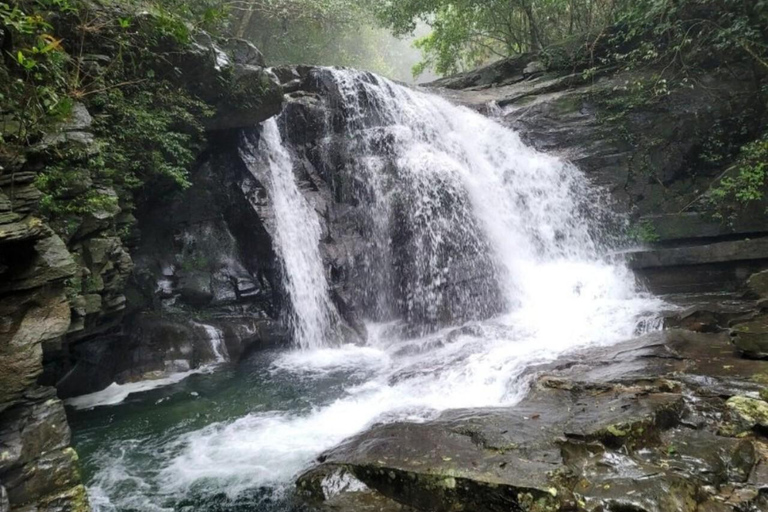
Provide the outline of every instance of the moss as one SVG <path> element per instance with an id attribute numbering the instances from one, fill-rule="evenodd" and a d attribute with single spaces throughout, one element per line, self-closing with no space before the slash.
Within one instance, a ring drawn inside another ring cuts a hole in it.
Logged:
<path id="1" fill-rule="evenodd" d="M 736 396 L 730 398 L 726 403 L 733 416 L 741 422 L 743 426 L 748 426 L 751 428 L 758 426 L 768 428 L 768 404 L 764 401 L 742 396 Z"/>

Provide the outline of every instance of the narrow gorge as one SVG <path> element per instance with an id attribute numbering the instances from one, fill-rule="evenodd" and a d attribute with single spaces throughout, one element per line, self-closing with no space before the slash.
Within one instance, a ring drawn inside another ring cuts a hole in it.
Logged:
<path id="1" fill-rule="evenodd" d="M 199 31 L 188 44 L 147 43 L 161 59 L 148 62 L 147 80 L 161 79 L 202 101 L 201 142 L 192 153 L 188 184 L 169 194 L 160 179 L 126 199 L 93 169 L 52 199 L 73 202 L 94 192 L 118 199 L 64 214 L 48 208 L 45 177 L 58 165 L 87 169 L 119 150 L 119 138 L 104 142 L 102 133 L 119 131 L 107 107 L 84 96 L 48 134 L 18 152 L 0 151 L 0 511 L 458 512 L 557 511 L 622 512 L 758 512 L 768 510 L 768 228 L 764 197 L 749 207 L 755 212 L 723 222 L 699 201 L 726 168 L 702 159 L 714 139 L 738 123 L 743 138 L 758 131 L 754 80 L 746 68 L 702 73 L 695 84 L 619 113 L 604 98 L 623 95 L 639 72 L 604 68 L 586 78 L 581 70 L 548 69 L 539 53 L 525 54 L 422 86 L 404 85 L 370 72 L 332 66 L 268 66 L 258 48 L 240 39 L 216 40 Z M 107 47 L 96 37 L 81 51 L 93 66 L 108 66 Z M 176 138 L 194 133 L 181 114 L 166 126 Z"/>

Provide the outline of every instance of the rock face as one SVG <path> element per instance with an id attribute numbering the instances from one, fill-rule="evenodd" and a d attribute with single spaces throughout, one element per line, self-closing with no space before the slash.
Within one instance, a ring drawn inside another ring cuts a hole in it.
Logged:
<path id="1" fill-rule="evenodd" d="M 70 436 L 63 405 L 52 388 L 38 385 L 38 378 L 43 372 L 43 350 L 62 345 L 70 326 L 70 305 L 65 294 L 65 281 L 75 276 L 78 266 L 63 241 L 35 214 L 38 193 L 31 182 L 34 176 L 18 168 L 19 161 L 0 161 L 0 305 L 0 510 L 17 509 L 86 512 L 89 508 L 77 465 L 77 455 L 69 446 Z"/>
<path id="2" fill-rule="evenodd" d="M 237 156 L 237 136 L 229 136 L 213 141 L 218 150 L 190 176 L 195 185 L 172 200 L 148 205 L 137 215 L 142 237 L 133 252 L 134 272 L 126 290 L 129 310 L 124 321 L 125 329 L 107 336 L 81 342 L 74 347 L 77 363 L 57 386 L 61 396 L 73 396 L 104 388 L 115 381 L 121 383 L 154 376 L 166 370 L 190 369 L 217 359 L 211 347 L 211 336 L 221 336 L 229 360 L 235 361 L 250 349 L 288 342 L 288 334 L 280 320 L 282 295 L 278 262 L 272 249 L 271 239 L 241 188 L 250 175 Z"/>
<path id="3" fill-rule="evenodd" d="M 72 321 L 63 343 L 47 345 L 45 353 L 46 370 L 41 382 L 58 387 L 61 398 L 96 391 L 116 381 L 123 382 L 161 375 L 165 371 L 193 368 L 217 359 L 211 348 L 210 332 L 220 332 L 221 315 L 227 316 L 227 328 L 223 330 L 224 342 L 233 358 L 238 358 L 253 341 L 282 339 L 278 328 L 260 321 L 274 315 L 275 303 L 263 266 L 271 257 L 268 246 L 258 239 L 258 229 L 246 231 L 248 240 L 237 241 L 226 226 L 225 216 L 238 218 L 229 188 L 219 185 L 217 162 L 201 166 L 193 177 L 196 187 L 171 204 L 142 206 L 138 219 L 130 212 L 124 212 L 117 206 L 80 217 L 77 227 L 67 226 L 68 237 L 61 246 L 70 253 L 75 265 L 67 282 Z M 226 49 L 200 33 L 196 40 L 182 50 L 169 52 L 175 80 L 214 108 L 215 115 L 206 121 L 213 146 L 236 139 L 236 132 L 227 131 L 254 125 L 281 111 L 282 90 L 275 77 L 266 70 L 260 51 L 245 41 L 229 41 Z M 71 119 L 45 140 L 45 150 L 36 149 L 41 156 L 54 145 L 93 144 L 90 115 L 84 105 L 77 105 Z M 197 321 L 210 305 L 219 319 L 203 322 Z M 256 252 L 243 263 L 242 253 L 256 247 Z M 163 320 L 139 312 L 163 312 Z M 46 160 L 39 156 L 36 166 L 46 165 Z M 99 150 L 95 147 L 82 153 L 88 155 Z M 222 174 L 226 174 L 227 163 L 221 163 Z M 245 215 L 235 223 L 246 224 Z M 83 190 L 100 185 L 92 182 Z M 42 275 L 34 269 L 29 276 Z"/>
<path id="4" fill-rule="evenodd" d="M 210 166 L 200 170 L 202 195 L 191 193 L 196 211 L 209 213 L 196 216 L 178 206 L 151 208 L 166 223 L 142 216 L 142 231 L 146 228 L 147 238 L 140 238 L 135 215 L 118 207 L 117 193 L 88 174 L 68 192 L 75 195 L 98 191 L 100 196 L 116 198 L 106 206 L 67 219 L 66 225 L 48 225 L 39 212 L 40 191 L 34 185 L 39 172 L 69 154 L 67 163 L 81 163 L 97 157 L 101 149 L 93 133 L 93 120 L 85 105 L 76 103 L 69 118 L 21 154 L 0 153 L 0 510 L 86 511 L 90 509 L 80 477 L 61 398 L 100 390 L 115 381 L 124 382 L 185 370 L 226 358 L 238 359 L 255 341 L 279 342 L 285 336 L 271 319 L 278 301 L 262 267 L 272 258 L 255 230 L 250 238 L 237 241 L 229 231 L 222 212 L 228 211 L 242 223 L 248 222 L 226 198 L 218 197 L 215 211 L 208 203 L 222 187 L 205 194 L 207 182 L 219 183 Z M 280 111 L 284 97 L 279 82 L 265 67 L 259 50 L 244 41 L 229 41 L 225 48 L 202 33 L 194 43 L 168 52 L 168 67 L 156 71 L 167 80 L 177 80 L 214 109 L 207 126 L 213 140 L 219 132 L 257 124 Z M 159 239 L 168 245 L 153 253 L 149 244 Z M 156 267 L 161 278 L 149 284 L 145 279 Z M 198 321 L 210 305 L 218 316 Z M 254 247 L 269 254 L 242 256 Z M 208 247 L 200 247 L 195 240 L 205 240 Z M 134 257 L 141 264 L 135 273 Z M 123 323 L 127 312 L 132 320 Z M 107 54 L 115 48 L 102 48 Z"/>

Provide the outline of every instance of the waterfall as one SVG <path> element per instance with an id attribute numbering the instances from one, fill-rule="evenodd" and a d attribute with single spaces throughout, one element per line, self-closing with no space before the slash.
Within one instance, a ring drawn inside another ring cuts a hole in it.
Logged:
<path id="1" fill-rule="evenodd" d="M 299 190 L 293 171 L 294 165 L 290 154 L 283 145 L 277 122 L 273 119 L 264 123 L 260 139 L 257 144 L 247 134 L 244 138 L 241 155 L 256 179 L 264 178 L 273 209 L 274 221 L 272 232 L 277 254 L 281 262 L 284 284 L 291 301 L 291 324 L 297 345 L 305 350 L 332 344 L 336 336 L 337 314 L 331 300 L 319 247 L 322 232 L 317 214 Z"/>
<path id="2" fill-rule="evenodd" d="M 571 164 L 528 148 L 517 134 L 494 121 L 432 95 L 365 73 L 335 69 L 314 70 L 311 83 L 319 93 L 309 108 L 291 117 L 290 110 L 244 138 L 240 152 L 250 171 L 264 185 L 272 213 L 270 229 L 291 305 L 294 335 L 301 350 L 262 354 L 268 365 L 247 374 L 258 376 L 256 403 L 245 416 L 229 417 L 174 437 L 162 453 L 162 470 L 144 473 L 155 495 L 184 497 L 193 491 L 233 498 L 253 489 L 293 489 L 292 479 L 321 453 L 371 425 L 384 422 L 430 420 L 449 408 L 512 407 L 529 391 L 529 370 L 580 348 L 611 345 L 658 326 L 659 301 L 637 289 L 632 272 L 609 257 L 600 222 L 606 215 L 601 192 L 591 187 L 583 174 Z M 333 344 L 341 317 L 333 304 L 323 255 L 331 244 L 352 239 L 358 252 L 347 258 L 350 293 L 369 325 L 365 345 Z M 333 199 L 319 215 L 298 166 L 309 166 L 329 184 Z M 100 472 L 97 487 L 112 492 L 124 482 L 122 473 Z M 286 404 L 271 401 L 277 396 L 288 396 Z M 319 109 L 325 117 L 309 119 Z"/>

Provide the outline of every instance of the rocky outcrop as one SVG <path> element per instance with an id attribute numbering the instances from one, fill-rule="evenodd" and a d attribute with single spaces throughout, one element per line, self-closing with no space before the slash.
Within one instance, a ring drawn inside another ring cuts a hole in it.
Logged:
<path id="1" fill-rule="evenodd" d="M 272 299 L 263 273 L 256 268 L 251 275 L 239 261 L 237 241 L 219 221 L 224 210 L 231 209 L 229 199 L 220 197 L 213 209 L 208 187 L 219 182 L 209 164 L 193 177 L 194 187 L 166 209 L 149 202 L 135 218 L 133 210 L 111 205 L 66 221 L 66 226 L 53 225 L 61 233 L 77 267 L 66 283 L 73 318 L 64 342 L 57 345 L 49 344 L 45 352 L 46 372 L 41 382 L 57 386 L 62 397 L 91 392 L 119 382 L 160 375 L 167 366 L 168 371 L 198 366 L 214 359 L 209 349 L 193 350 L 193 346 L 211 347 L 199 320 L 207 305 L 226 306 L 225 313 L 239 320 L 226 332 L 232 355 L 243 354 L 250 341 L 279 333 L 277 328 L 261 326 L 255 319 L 268 317 L 264 310 Z M 280 111 L 283 91 L 275 78 L 266 69 L 260 52 L 246 41 L 231 41 L 222 46 L 203 33 L 187 46 L 167 51 L 173 65 L 171 76 L 166 68 L 157 70 L 213 107 L 214 115 L 206 120 L 211 139 L 217 142 L 238 137 L 232 129 L 256 124 Z M 84 105 L 76 105 L 72 118 L 35 148 L 34 167 L 39 168 L 55 161 L 56 155 L 76 144 L 83 158 L 93 158 L 100 150 L 91 132 L 92 118 Z M 143 310 L 169 313 L 163 324 L 176 326 L 177 339 L 148 316 L 134 314 Z M 101 187 L 99 183 L 86 182 L 80 194 Z M 189 203 L 202 213 L 189 218 Z M 182 309 L 163 307 L 177 300 Z M 135 320 L 124 322 L 126 312 L 130 312 Z M 263 305 L 254 309 L 246 306 L 255 301 Z M 134 273 L 134 258 L 141 264 Z M 217 274 L 213 281 L 206 268 Z M 113 190 L 99 190 L 116 197 Z M 214 271 L 216 264 L 229 267 Z M 185 338 L 190 345 L 182 349 Z M 196 310 L 186 313 L 185 306 Z M 156 270 L 157 278 L 148 277 Z"/>
<path id="2" fill-rule="evenodd" d="M 108 335 L 79 342 L 73 348 L 75 363 L 57 385 L 61 396 L 68 397 L 102 389 L 114 382 L 122 383 L 161 376 L 165 373 L 192 369 L 216 360 L 217 356 L 211 349 L 212 333 L 222 338 L 228 360 L 235 361 L 252 349 L 288 342 L 288 334 L 281 320 L 282 295 L 279 269 L 270 238 L 241 188 L 249 174 L 237 157 L 237 134 L 214 137 L 212 144 L 217 148 L 191 176 L 194 185 L 174 198 L 149 204 L 137 215 L 142 237 L 133 251 L 134 270 L 127 287 L 128 311 L 121 330 Z"/>
<path id="3" fill-rule="evenodd" d="M 0 510 L 17 509 L 86 512 L 89 508 L 77 465 L 77 456 L 70 446 L 70 433 L 63 406 L 52 388 L 38 385 L 37 381 L 43 371 L 43 353 L 51 347 L 61 346 L 70 327 L 70 306 L 65 293 L 65 281 L 74 277 L 78 267 L 64 243 L 35 213 L 39 194 L 32 184 L 34 174 L 23 171 L 23 159 L 0 160 Z"/>
<path id="4" fill-rule="evenodd" d="M 534 379 L 529 395 L 515 407 L 449 411 L 428 423 L 398 423 L 374 427 L 319 457 L 319 465 L 299 478 L 298 488 L 313 501 L 340 500 L 339 495 L 374 492 L 407 506 L 426 511 L 553 511 L 557 510 L 718 511 L 760 510 L 768 504 L 765 493 L 768 443 L 762 425 L 768 404 L 757 397 L 766 380 L 766 363 L 742 359 L 730 349 L 727 334 L 700 334 L 672 329 L 603 349 L 592 349 L 544 367 L 529 369 Z"/>
<path id="5" fill-rule="evenodd" d="M 737 136 L 727 132 L 738 124 L 739 133 L 748 136 L 759 128 L 760 113 L 753 110 L 759 104 L 751 75 L 745 70 L 703 72 L 690 87 L 676 87 L 659 94 L 642 89 L 653 72 L 616 73 L 609 69 L 599 70 L 585 78 L 583 74 L 538 69 L 533 72 L 526 71 L 537 56 L 526 55 L 497 64 L 489 72 L 477 71 L 431 84 L 437 91 L 459 102 L 494 115 L 503 123 L 520 132 L 523 139 L 541 150 L 560 155 L 574 162 L 596 183 L 610 190 L 619 206 L 639 217 L 697 211 L 691 203 L 704 194 L 722 172 L 723 166 L 705 163 L 704 154 L 713 145 L 734 143 Z M 714 235 L 727 233 L 733 229 L 723 223 Z M 765 230 L 765 224 L 752 222 L 759 233 Z M 703 231 L 693 237 L 703 236 Z"/>

